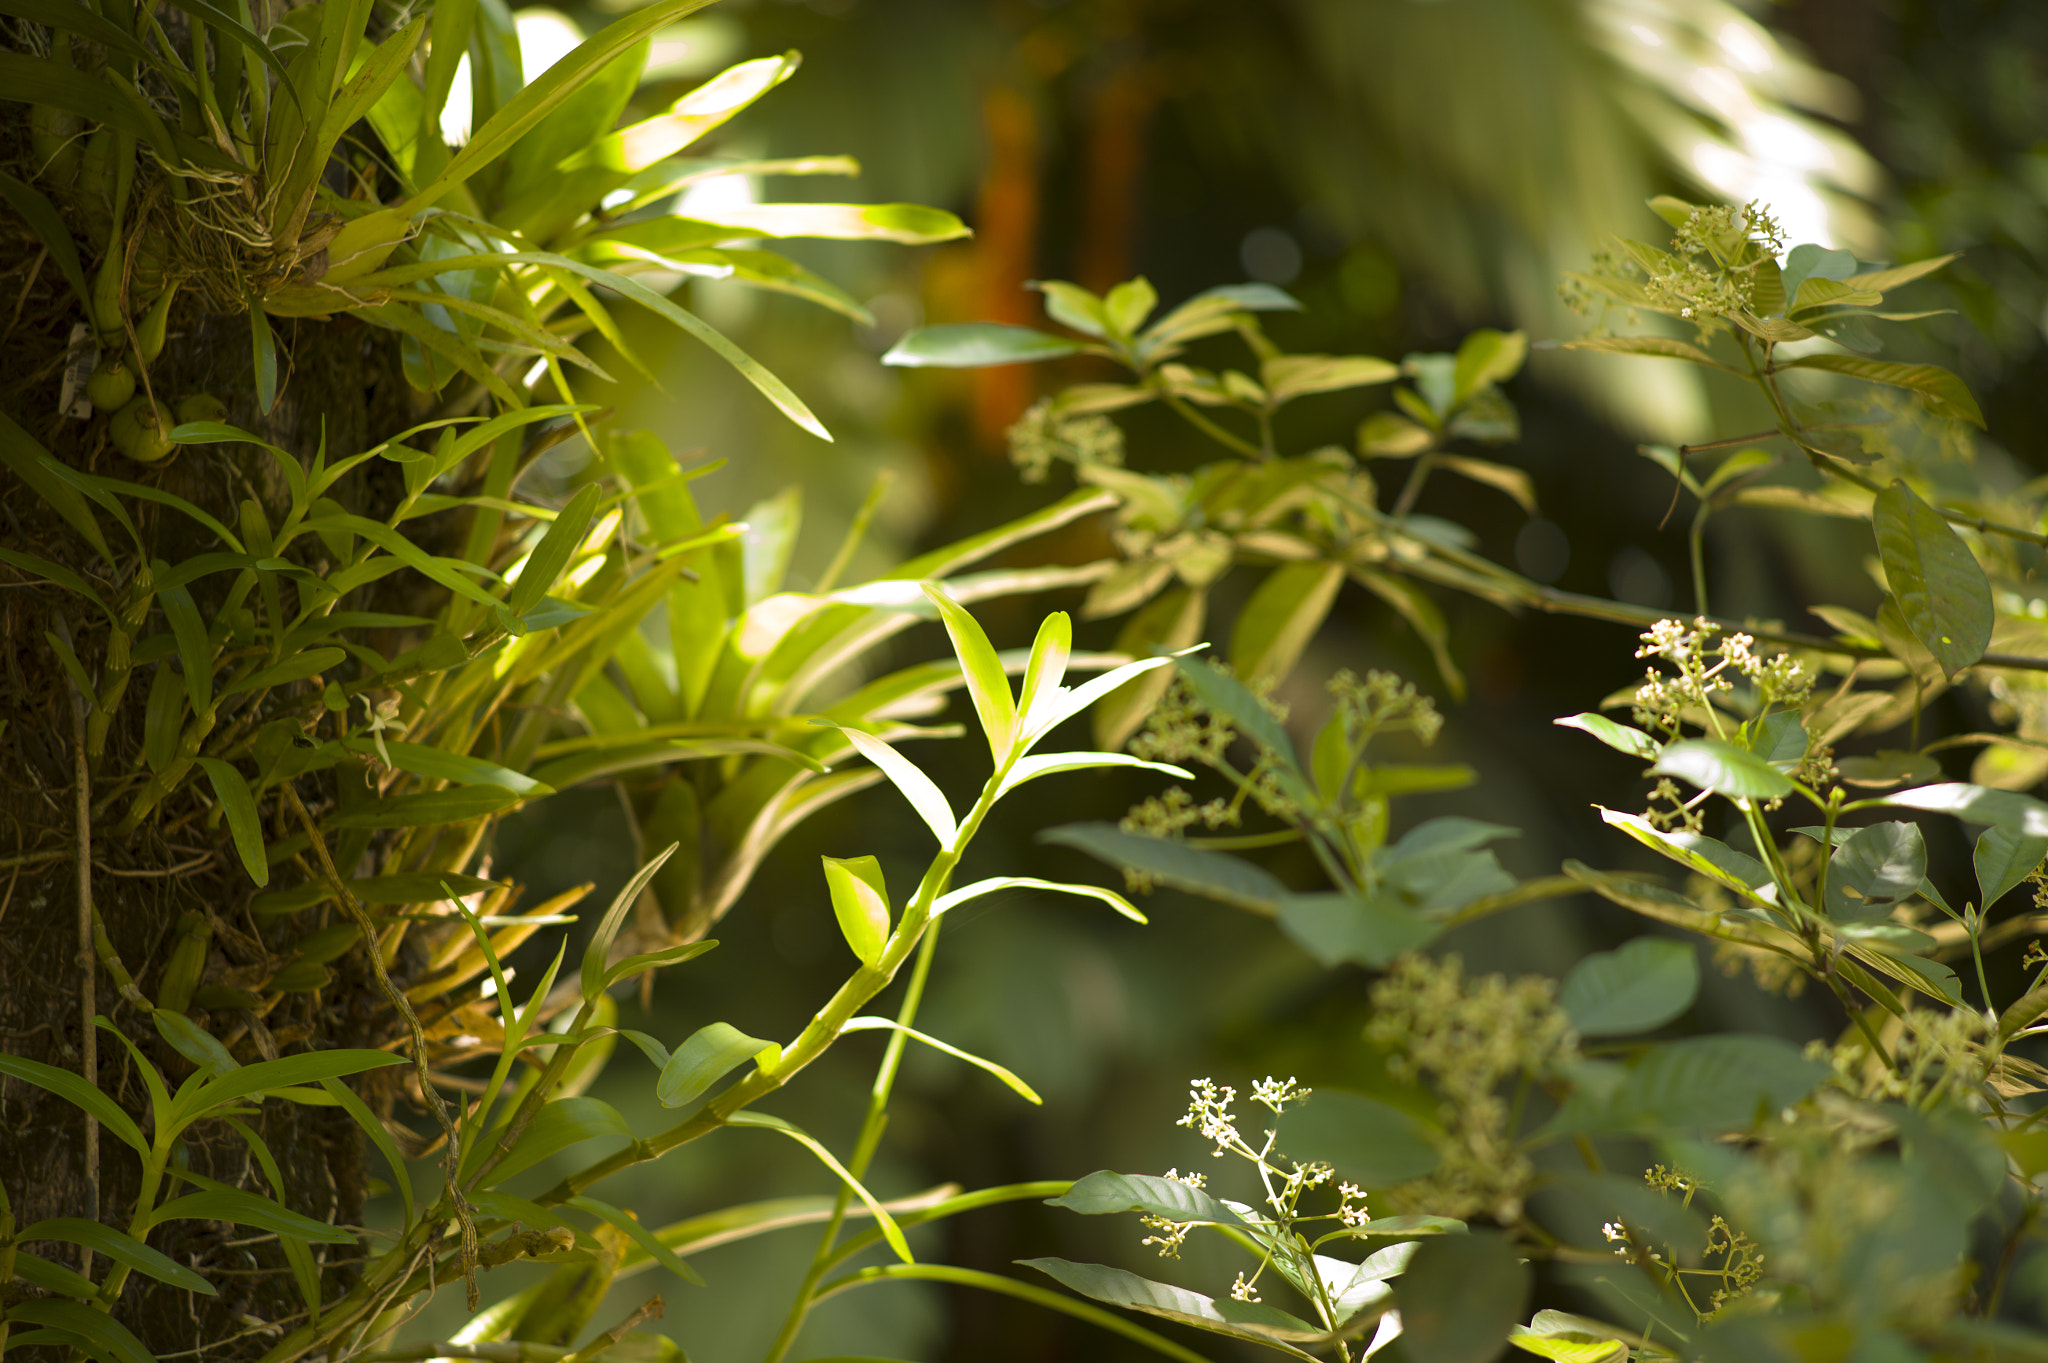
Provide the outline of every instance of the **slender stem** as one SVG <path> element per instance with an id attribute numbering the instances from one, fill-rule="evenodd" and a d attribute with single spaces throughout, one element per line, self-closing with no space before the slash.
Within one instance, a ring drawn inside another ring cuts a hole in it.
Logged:
<path id="1" fill-rule="evenodd" d="M 1683 458 L 1693 453 L 1749 444 L 1768 439 L 1784 437 L 1784 432 L 1777 427 L 1752 434 L 1678 446 L 1679 457 Z"/>
<path id="2" fill-rule="evenodd" d="M 74 807 L 77 899 L 76 908 L 77 959 L 82 977 L 80 991 L 81 1075 L 86 1084 L 97 1089 L 97 962 L 93 934 L 94 908 L 92 878 L 92 814 L 85 696 L 74 680 L 71 684 L 74 751 Z M 86 1188 L 86 1219 L 97 1221 L 100 1214 L 99 1124 L 89 1111 L 85 1115 L 83 1156 Z M 81 1271 L 90 1278 L 94 1251 L 81 1245 Z M 60 612 L 55 623 L 68 649 L 71 644 L 71 630 Z"/>
<path id="3" fill-rule="evenodd" d="M 1980 908 L 1972 911 L 1966 925 L 1986 1016 L 1995 1026 L 1997 1013 L 1988 984 L 1981 946 L 1981 938 L 1984 910 Z"/>
<path id="4" fill-rule="evenodd" d="M 881 500 L 895 480 L 894 471 L 884 469 L 876 478 L 865 501 L 856 513 L 834 558 L 812 588 L 813 593 L 823 595 L 832 591 L 850 564 L 870 525 Z"/>
<path id="5" fill-rule="evenodd" d="M 1434 466 L 1434 450 L 1422 454 L 1417 458 L 1390 514 L 1394 520 L 1403 520 L 1410 514 L 1430 476 Z"/>
<path id="6" fill-rule="evenodd" d="M 1201 414 L 1185 400 L 1169 391 L 1155 380 L 1150 380 L 1152 386 L 1168 407 L 1205 434 L 1234 451 L 1252 459 L 1264 459 L 1264 453 L 1258 446 L 1237 436 Z"/>
<path id="7" fill-rule="evenodd" d="M 765 1357 L 765 1363 L 778 1363 L 795 1341 L 813 1303 L 816 1287 L 835 1259 L 833 1252 L 851 1200 L 851 1189 L 842 1183 L 811 1263 L 787 1313 L 784 1324 Z M 872 1088 L 869 1103 L 848 1168 L 855 1178 L 863 1178 L 886 1125 L 886 1108 L 908 1037 L 902 1030 L 892 1030 Z M 926 928 L 897 1019 L 903 1028 L 912 1026 L 928 978 L 941 924 L 935 920 Z"/>
<path id="8" fill-rule="evenodd" d="M 1696 613 L 1701 616 L 1709 615 L 1710 609 L 1704 555 L 1704 530 L 1713 505 L 1709 500 L 1701 500 L 1692 522 L 1689 534 L 1689 555 L 1694 588 Z"/>

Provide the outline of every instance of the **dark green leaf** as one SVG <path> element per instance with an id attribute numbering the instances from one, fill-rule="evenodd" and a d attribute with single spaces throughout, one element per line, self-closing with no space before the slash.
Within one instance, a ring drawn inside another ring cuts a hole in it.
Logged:
<path id="1" fill-rule="evenodd" d="M 422 776 L 463 786 L 490 786 L 523 797 L 538 797 L 554 793 L 553 788 L 528 776 L 487 760 L 424 745 L 386 739 L 380 747 L 372 737 L 357 735 L 343 740 L 343 747 L 360 754 L 382 758 L 388 753 L 389 765 Z"/>
<path id="2" fill-rule="evenodd" d="M 446 900 L 449 889 L 464 896 L 502 887 L 503 883 L 455 873 L 411 872 L 345 881 L 348 890 L 364 905 L 430 903 Z M 336 897 L 332 886 L 324 877 L 259 895 L 250 900 L 250 911 L 260 917 L 296 912 Z"/>
<path id="3" fill-rule="evenodd" d="M 1982 656 L 1990 641 L 1994 615 L 1990 586 L 1982 567 L 1954 529 L 1902 481 L 1896 480 L 1877 496 L 1873 509 L 1873 530 L 1891 593 L 1914 636 L 1927 647 L 1950 678 Z"/>
<path id="4" fill-rule="evenodd" d="M 17 1302 L 7 1309 L 10 1320 L 49 1326 L 74 1336 L 102 1363 L 156 1363 L 155 1358 L 127 1328 L 104 1312 L 74 1301 L 54 1299 Z"/>
<path id="5" fill-rule="evenodd" d="M 589 1139 L 614 1136 L 631 1138 L 632 1132 L 622 1116 L 606 1102 L 585 1096 L 554 1098 L 543 1105 L 505 1158 L 485 1175 L 484 1186 L 495 1186 L 566 1149 Z"/>
<path id="6" fill-rule="evenodd" d="M 1773 711 L 1759 721 L 1747 744 L 1749 751 L 1782 770 L 1789 771 L 1803 762 L 1810 744 L 1809 736 L 1798 715 L 1788 711 Z"/>
<path id="7" fill-rule="evenodd" d="M 50 1294 L 88 1300 L 97 1298 L 98 1286 L 73 1270 L 22 1250 L 16 1250 L 13 1267 L 17 1278 Z"/>
<path id="8" fill-rule="evenodd" d="M 231 1222 L 314 1243 L 355 1245 L 352 1233 L 288 1209 L 276 1201 L 233 1189 L 216 1188 L 181 1196 L 159 1206 L 149 1218 L 152 1225 L 172 1220 L 187 1219 Z"/>
<path id="9" fill-rule="evenodd" d="M 70 525 L 105 559 L 111 561 L 112 556 L 87 498 L 73 485 L 53 471 L 43 461 L 48 458 L 48 451 L 26 431 L 5 415 L 0 413 L 0 465 L 4 465 Z"/>
<path id="10" fill-rule="evenodd" d="M 1980 908 L 1988 910 L 2008 892 L 2039 868 L 2048 854 L 2048 837 L 2025 837 L 1995 826 L 1985 830 L 1977 839 L 1973 855 L 1976 878 L 1980 888 Z"/>
<path id="11" fill-rule="evenodd" d="M 1856 829 L 1839 847 L 1828 864 L 1827 912 L 1839 921 L 1888 917 L 1892 908 L 1918 892 L 1927 870 L 1926 851 L 1918 825 L 1894 820 Z"/>
<path id="12" fill-rule="evenodd" d="M 188 588 L 180 585 L 157 592 L 157 600 L 172 629 L 183 670 L 183 679 L 195 714 L 204 714 L 212 708 L 212 683 L 213 648 L 205 625 Z M 160 559 L 152 565 L 157 577 L 169 575 L 169 566 Z"/>
<path id="13" fill-rule="evenodd" d="M 125 1232 L 84 1218 L 58 1217 L 33 1223 L 15 1232 L 16 1241 L 60 1240 L 87 1247 L 136 1271 L 184 1290 L 207 1296 L 218 1295 L 214 1286 L 194 1271 Z"/>
<path id="14" fill-rule="evenodd" d="M 1390 896 L 1368 897 L 1352 892 L 1325 892 L 1308 894 L 1285 893 L 1279 902 L 1278 919 L 1285 933 L 1325 967 L 1348 961 L 1381 969 L 1399 955 L 1421 948 L 1443 931 L 1441 925 L 1419 916 Z"/>
<path id="15" fill-rule="evenodd" d="M 372 800 L 368 805 L 327 816 L 325 822 L 328 829 L 377 829 L 452 824 L 487 817 L 519 802 L 520 796 L 497 786 L 479 785 Z"/>
<path id="16" fill-rule="evenodd" d="M 151 1148 L 132 1119 L 109 1097 L 77 1075 L 36 1061 L 0 1053 L 0 1074 L 23 1080 L 51 1092 L 89 1113 L 114 1135 L 147 1159 L 151 1156 Z"/>
<path id="17" fill-rule="evenodd" d="M 1679 777 L 1702 789 L 1733 798 L 1775 798 L 1790 794 L 1794 787 L 1790 779 L 1757 756 L 1718 739 L 1685 739 L 1667 746 L 1651 769 L 1652 773 Z"/>
<path id="18" fill-rule="evenodd" d="M 1252 863 L 1227 854 L 1187 846 L 1179 842 L 1124 832 L 1108 823 L 1083 823 L 1060 826 L 1040 832 L 1040 840 L 1078 849 L 1111 865 L 1133 870 L 1171 887 L 1267 915 L 1275 914 L 1286 891 L 1279 881 Z"/>
<path id="19" fill-rule="evenodd" d="M 1080 353 L 1082 345 L 1057 336 L 1022 327 L 991 323 L 944 324 L 915 330 L 902 337 L 882 358 L 885 365 L 909 367 L 976 368 L 1047 360 Z"/>
<path id="20" fill-rule="evenodd" d="M 1552 1125 L 1557 1130 L 1737 1130 L 1751 1127 L 1761 1117 L 1801 1100 L 1832 1073 L 1825 1063 L 1807 1059 L 1796 1045 L 1772 1037 L 1729 1034 L 1661 1043 L 1650 1050 L 1603 1101 L 1569 1104 Z"/>
<path id="21" fill-rule="evenodd" d="M 53 204 L 36 189 L 10 175 L 0 173 L 0 195 L 19 219 L 35 233 L 75 296 L 81 309 L 90 307 L 91 297 L 73 239 Z M 119 29 L 103 20 L 92 10 L 65 0 L 40 0 L 33 7 L 54 14 L 74 16 L 81 22 L 96 22 L 121 37 Z M 13 0 L 9 7 L 16 10 L 25 0 Z"/>
<path id="22" fill-rule="evenodd" d="M 404 1211 L 404 1225 L 410 1227 L 415 1215 L 414 1196 L 408 1167 L 389 1132 L 364 1101 L 338 1079 L 322 1078 L 319 1083 L 351 1117 L 369 1138 L 386 1161 L 395 1188 L 401 1199 Z"/>
<path id="23" fill-rule="evenodd" d="M 271 1090 L 318 1082 L 403 1063 L 404 1057 L 371 1049 L 337 1049 L 304 1053 L 244 1066 L 192 1089 L 181 1090 L 173 1107 L 171 1124 L 181 1129 L 207 1110 Z"/>
<path id="24" fill-rule="evenodd" d="M 1565 979 L 1557 1000 L 1582 1036 L 1628 1035 L 1654 1029 L 1682 1015 L 1693 1003 L 1699 984 L 1699 967 L 1693 948 L 1687 943 L 1666 938 L 1642 936 L 1613 951 L 1596 953 L 1582 960 Z"/>
<path id="25" fill-rule="evenodd" d="M 1291 1159 L 1328 1161 L 1346 1178 L 1368 1188 L 1385 1188 L 1427 1176 L 1437 1168 L 1442 1158 L 1429 1124 L 1405 1111 L 1366 1095 L 1318 1085 L 1308 1103 L 1287 1112 L 1280 1120 L 1282 1147 Z"/>
<path id="26" fill-rule="evenodd" d="M 240 860 L 258 887 L 268 886 L 269 873 L 260 815 L 253 795 L 245 780 L 233 765 L 215 758 L 199 757 L 197 763 L 205 773 L 219 800 Z"/>
<path id="27" fill-rule="evenodd" d="M 1402 1351 L 1408 1358 L 1435 1363 L 1488 1363 L 1497 1356 L 1511 1328 L 1521 1320 L 1531 1285 L 1530 1269 L 1518 1257 L 1513 1243 L 1503 1234 L 1482 1231 L 1459 1235 L 1438 1236 L 1423 1240 L 1394 1291 L 1403 1322 Z"/>

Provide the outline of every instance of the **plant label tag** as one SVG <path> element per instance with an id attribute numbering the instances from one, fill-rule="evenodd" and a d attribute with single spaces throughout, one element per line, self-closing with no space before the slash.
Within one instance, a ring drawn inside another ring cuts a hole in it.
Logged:
<path id="1" fill-rule="evenodd" d="M 90 419 L 94 412 L 92 402 L 84 396 L 85 384 L 98 366 L 99 347 L 93 330 L 87 323 L 74 323 L 68 342 L 66 367 L 62 379 L 59 408 L 60 416 L 81 420 Z"/>

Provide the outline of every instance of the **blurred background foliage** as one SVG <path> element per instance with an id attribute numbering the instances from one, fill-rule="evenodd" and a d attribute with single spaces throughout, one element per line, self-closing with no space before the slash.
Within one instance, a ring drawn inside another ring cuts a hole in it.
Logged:
<path id="1" fill-rule="evenodd" d="M 722 136 L 718 154 L 847 153 L 861 161 L 860 197 L 948 206 L 976 228 L 973 240 L 919 251 L 819 242 L 791 252 L 852 290 L 876 319 L 865 329 L 801 303 L 696 280 L 691 303 L 794 385 L 838 438 L 821 446 L 735 390 L 710 357 L 649 327 L 634 337 L 662 384 L 599 393 L 623 422 L 731 462 L 699 486 L 708 514 L 799 490 L 803 523 L 790 584 L 813 581 L 878 478 L 889 480 L 865 553 L 870 568 L 995 524 L 1049 499 L 1009 469 L 1003 432 L 1043 388 L 1097 375 L 1085 360 L 959 374 L 885 370 L 878 354 L 921 321 L 1042 321 L 1027 279 L 1068 278 L 1095 289 L 1144 273 L 1168 305 L 1211 284 L 1254 278 L 1285 287 L 1307 306 L 1270 324 L 1287 350 L 1387 355 L 1448 350 L 1474 325 L 1526 328 L 1539 349 L 1511 389 L 1525 434 L 1502 455 L 1531 473 L 1543 512 L 1534 520 L 1494 491 L 1439 478 L 1422 501 L 1479 532 L 1484 553 L 1565 588 L 1675 608 L 1684 596 L 1684 520 L 1662 521 L 1673 490 L 1635 442 L 1716 439 L 1768 423 L 1686 367 L 1545 350 L 1584 328 L 1560 308 L 1554 284 L 1610 235 L 1658 236 L 1642 200 L 1657 192 L 1769 202 L 1790 233 L 1882 261 L 1964 252 L 1935 285 L 1959 314 L 1917 324 L 1919 356 L 1956 366 L 1982 400 L 1992 433 L 1974 457 L 1999 482 L 2047 474 L 2048 10 L 2027 0 L 1803 0 L 1777 7 L 1694 0 L 731 0 L 659 36 L 642 98 L 650 109 L 734 60 L 799 49 L 804 73 Z M 1241 1085 L 1266 1072 L 1365 1086 L 1363 975 L 1321 970 L 1265 923 L 1161 890 L 1147 928 L 1043 898 L 974 905 L 951 928 L 924 1025 L 1023 1074 L 1047 1099 L 1031 1110 L 981 1073 L 915 1053 L 873 1184 L 879 1194 L 1188 1164 L 1200 1143 L 1171 1124 L 1191 1076 Z M 1586 808 L 1623 799 L 1633 768 L 1550 726 L 1639 674 L 1625 629 L 1450 600 L 1452 644 L 1474 683 L 1431 758 L 1475 765 L 1480 787 L 1411 802 L 1410 819 L 1455 810 L 1525 830 L 1501 855 L 1518 875 L 1545 874 L 1570 855 L 1613 867 L 1633 860 Z M 836 806 L 787 841 L 720 929 L 722 966 L 657 991 L 649 1030 L 675 1037 L 716 1019 L 769 1036 L 796 1029 L 847 967 L 814 858 L 874 852 L 892 877 L 915 877 L 923 834 L 884 790 Z M 824 1303 L 793 1353 L 987 1360 L 1139 1356 L 1135 1346 L 1008 1300 L 902 1283 Z M 1755 511 L 1713 522 L 1714 601 L 1729 615 L 1780 619 L 1801 599 L 1876 607 L 1862 543 Z M 797 1229 L 698 1256 L 711 1290 L 676 1295 L 663 1327 L 700 1363 L 758 1357 L 813 1243 Z M 639 860 L 617 795 L 584 790 L 557 796 L 498 831 L 497 868 L 543 896 L 589 879 L 608 897 Z M 735 1199 L 828 1190 L 793 1188 L 782 1149 L 736 1131 L 618 1180 L 615 1200 L 659 1225 Z M 1041 825 L 1120 815 L 1150 784 L 1114 774 L 1018 796 L 977 844 L 975 874 L 1100 875 L 1097 865 L 1033 841 Z M 1346 595 L 1285 696 L 1303 733 L 1327 713 L 1319 682 L 1338 666 L 1391 668 L 1441 693 L 1425 648 L 1379 603 Z M 1126 1261 L 1126 1231 L 1020 1203 L 949 1222 L 951 1262 L 999 1272 L 1026 1255 Z M 1449 944 L 1475 968 L 1553 972 L 1620 932 L 1619 912 L 1585 900 L 1521 909 Z M 783 1101 L 787 1115 L 837 1146 L 849 1140 L 872 1055 L 854 1041 Z M 1782 1034 L 1819 1036 L 1834 1025 L 1819 1007 L 1714 977 L 1695 1019 L 1783 1018 Z M 519 12 L 530 69 L 631 2 Z M 1289 442 L 1346 444 L 1382 390 L 1297 403 Z M 1165 470 L 1202 457 L 1164 418 L 1128 420 L 1133 465 Z M 1041 611 L 1075 602 L 1021 600 L 981 612 L 999 647 L 1021 645 Z M 978 785 L 971 742 L 919 750 L 950 793 Z M 651 1088 L 630 1058 L 598 1090 L 639 1127 Z M 1083 524 L 1029 550 L 1083 563 L 1106 552 L 1103 530 Z M 1956 728 L 1985 728 L 1979 694 L 1946 694 Z M 778 183 L 778 198 L 844 197 L 832 180 Z M 905 636 L 897 661 L 944 652 L 930 629 Z M 743 198 L 757 186 L 735 176 L 691 192 Z M 564 479 L 588 456 L 570 444 L 550 457 Z"/>

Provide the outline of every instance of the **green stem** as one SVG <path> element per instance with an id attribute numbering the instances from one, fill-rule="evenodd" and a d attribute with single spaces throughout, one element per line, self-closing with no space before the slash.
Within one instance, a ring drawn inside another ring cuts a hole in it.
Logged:
<path id="1" fill-rule="evenodd" d="M 1148 383 L 1169 408 L 1206 435 L 1236 452 L 1252 459 L 1263 460 L 1266 454 L 1256 445 L 1239 437 L 1202 415 L 1183 399 L 1168 390 L 1148 374 Z"/>
<path id="2" fill-rule="evenodd" d="M 1689 555 L 1695 595 L 1696 615 L 1707 616 L 1710 611 L 1704 556 L 1704 531 L 1712 506 L 1711 502 L 1702 499 L 1693 519 L 1689 534 Z"/>
<path id="3" fill-rule="evenodd" d="M 1981 938 L 1984 910 L 1980 908 L 1971 911 L 1967 926 L 1974 963 L 1987 1018 L 1996 1025 L 1997 1013 L 1988 984 L 1981 947 Z"/>
<path id="4" fill-rule="evenodd" d="M 791 1305 L 781 1329 L 765 1357 L 765 1363 L 779 1363 L 790 1348 L 807 1317 L 817 1286 L 834 1259 L 833 1252 L 850 1204 L 851 1190 L 842 1183 L 811 1263 Z M 867 1110 L 848 1169 L 856 1179 L 863 1178 L 885 1127 L 888 1100 L 908 1038 L 904 1031 L 894 1029 L 890 1036 L 871 1091 Z M 936 948 L 940 924 L 933 922 L 924 934 L 897 1020 L 906 1029 L 914 1023 Z"/>
<path id="5" fill-rule="evenodd" d="M 1434 466 L 1434 450 L 1422 454 L 1417 458 L 1390 514 L 1396 521 L 1405 519 L 1412 510 L 1429 478 Z"/>

